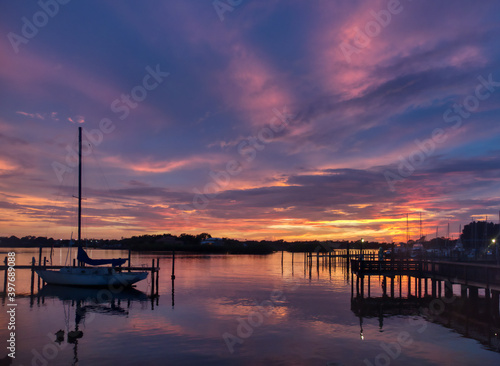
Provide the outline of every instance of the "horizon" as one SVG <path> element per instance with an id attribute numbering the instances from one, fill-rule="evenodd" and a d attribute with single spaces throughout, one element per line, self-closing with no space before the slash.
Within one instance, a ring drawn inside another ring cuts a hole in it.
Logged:
<path id="1" fill-rule="evenodd" d="M 422 234 L 444 236 L 459 237 L 459 227 L 477 219 L 500 223 L 500 123 L 500 51 L 497 38 L 500 27 L 500 3 L 491 0 L 480 2 L 424 3 L 407 0 L 315 2 L 285 1 L 194 2 L 166 3 L 155 0 L 146 4 L 45 0 L 30 3 L 8 2 L 0 16 L 0 203 L 1 236 L 69 237 L 76 232 L 76 175 L 77 127 L 84 127 L 82 236 L 106 239 L 163 233 L 203 233 L 242 240 L 364 240 L 382 242 L 406 242 L 408 215 L 410 238 L 419 237 L 421 213 Z"/>

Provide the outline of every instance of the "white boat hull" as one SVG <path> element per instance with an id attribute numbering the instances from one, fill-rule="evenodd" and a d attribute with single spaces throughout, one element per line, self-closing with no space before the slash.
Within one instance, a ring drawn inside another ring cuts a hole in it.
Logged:
<path id="1" fill-rule="evenodd" d="M 108 267 L 103 268 L 97 267 L 65 267 L 58 271 L 46 270 L 35 270 L 38 275 L 48 284 L 59 285 L 76 286 L 95 287 L 120 286 L 127 287 L 146 278 L 149 272 L 117 272 L 114 268 Z"/>

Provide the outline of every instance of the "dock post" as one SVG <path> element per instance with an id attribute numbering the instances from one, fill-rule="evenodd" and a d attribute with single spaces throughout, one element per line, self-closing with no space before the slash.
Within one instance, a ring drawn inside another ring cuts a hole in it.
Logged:
<path id="1" fill-rule="evenodd" d="M 449 281 L 445 281 L 445 297 L 447 298 L 451 298 L 453 295 L 453 284 Z"/>
<path id="2" fill-rule="evenodd" d="M 41 262 L 42 254 L 42 248 L 40 245 L 39 250 L 39 255 L 38 266 L 40 267 L 42 266 Z M 39 275 L 38 277 L 38 290 L 40 290 L 40 283 L 41 279 Z"/>
<path id="3" fill-rule="evenodd" d="M 494 310 L 493 316 L 497 318 L 500 314 L 499 305 L 500 307 L 500 291 L 492 290 L 491 293 L 492 297 L 491 302 L 491 304 Z"/>
<path id="4" fill-rule="evenodd" d="M 368 275 L 368 298 L 372 297 L 371 296 L 371 283 L 370 285 L 371 280 L 370 282 L 371 277 L 372 276 Z"/>
<path id="5" fill-rule="evenodd" d="M 395 292 L 395 285 L 394 283 L 395 277 L 393 276 L 390 277 L 391 285 L 391 298 L 394 298 Z"/>
<path id="6" fill-rule="evenodd" d="M 433 277 L 431 280 L 431 287 L 432 297 L 435 298 L 436 298 L 437 294 L 436 293 L 436 282 L 437 282 Z"/>
<path id="7" fill-rule="evenodd" d="M 34 292 L 34 283 L 35 265 L 35 259 L 33 256 L 32 260 L 31 273 L 31 284 L 30 288 L 31 294 L 32 296 Z"/>
<path id="8" fill-rule="evenodd" d="M 438 288 L 438 298 L 441 298 L 442 296 L 442 285 L 441 281 L 438 280 L 437 282 Z"/>
<path id="9" fill-rule="evenodd" d="M 129 247 L 128 254 L 128 268 L 129 266 L 128 272 L 132 271 L 131 270 L 130 268 L 131 266 L 131 250 Z"/>
<path id="10" fill-rule="evenodd" d="M 473 301 L 477 300 L 479 295 L 478 294 L 478 287 L 470 286 L 469 289 L 469 296 L 470 300 L 474 300 Z"/>
<path id="11" fill-rule="evenodd" d="M 3 290 L 4 288 L 4 296 L 7 292 L 7 280 L 8 268 L 7 264 L 8 262 L 7 255 L 4 260 L 5 266 L 4 283 Z"/>
<path id="12" fill-rule="evenodd" d="M 175 250 L 173 250 L 172 255 L 172 270 L 171 279 L 174 280 L 175 280 Z"/>
<path id="13" fill-rule="evenodd" d="M 363 276 L 362 274 L 360 283 L 361 287 L 361 298 L 364 298 L 364 275 Z"/>
<path id="14" fill-rule="evenodd" d="M 159 258 L 157 258 L 156 263 L 156 269 L 157 267 L 156 276 L 156 295 L 158 295 L 159 291 Z"/>
<path id="15" fill-rule="evenodd" d="M 383 289 L 383 297 L 387 297 L 387 278 L 384 274 L 383 279 L 382 285 Z"/>
<path id="16" fill-rule="evenodd" d="M 411 291 L 411 278 L 408 274 L 407 279 L 408 288 L 407 297 L 410 298 L 408 297 L 412 296 Z"/>
<path id="17" fill-rule="evenodd" d="M 154 259 L 152 259 L 151 274 L 151 294 L 152 298 L 154 296 L 155 284 L 155 276 Z"/>
<path id="18" fill-rule="evenodd" d="M 461 285 L 461 297 L 463 298 L 467 298 L 467 286 L 465 285 Z"/>
<path id="19" fill-rule="evenodd" d="M 356 278 L 356 297 L 359 297 L 360 290 L 359 287 L 359 281 L 360 283 L 359 275 L 357 275 Z"/>

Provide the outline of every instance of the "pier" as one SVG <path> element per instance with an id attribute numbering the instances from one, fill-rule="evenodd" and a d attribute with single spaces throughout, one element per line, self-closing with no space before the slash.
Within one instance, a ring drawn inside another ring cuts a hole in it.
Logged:
<path id="1" fill-rule="evenodd" d="M 368 298 L 370 298 L 371 286 L 370 282 L 372 276 L 382 277 L 382 285 L 383 297 L 396 298 L 395 281 L 399 283 L 399 299 L 403 296 L 402 285 L 405 277 L 407 288 L 407 298 L 413 297 L 421 298 L 429 295 L 434 298 L 440 298 L 444 292 L 445 298 L 451 298 L 453 294 L 453 285 L 460 286 L 460 296 L 476 302 L 479 298 L 479 291 L 484 292 L 484 297 L 491 306 L 495 317 L 500 317 L 499 307 L 500 303 L 500 266 L 477 263 L 469 263 L 417 260 L 375 260 L 371 261 L 354 259 L 351 262 L 351 293 L 354 298 L 354 275 L 356 275 L 356 298 L 364 299 L 365 295 L 365 279 L 367 283 Z M 390 293 L 387 292 L 390 287 Z"/>

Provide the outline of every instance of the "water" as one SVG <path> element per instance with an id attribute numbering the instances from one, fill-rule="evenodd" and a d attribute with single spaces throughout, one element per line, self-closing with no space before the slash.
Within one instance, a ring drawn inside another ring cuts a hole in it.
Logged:
<path id="1" fill-rule="evenodd" d="M 499 338 L 494 336 L 487 343 L 465 337 L 452 328 L 457 320 L 450 315 L 447 327 L 427 320 L 413 311 L 406 311 L 410 315 L 378 316 L 367 311 L 362 319 L 351 310 L 351 284 L 340 261 L 334 266 L 304 267 L 303 254 L 295 254 L 293 267 L 290 254 L 286 253 L 281 267 L 281 253 L 267 256 L 193 255 L 177 255 L 175 289 L 172 296 L 171 255 L 149 253 L 132 255 L 132 265 L 150 265 L 153 258 L 160 257 L 159 299 L 150 300 L 150 279 L 140 282 L 135 290 L 117 294 L 113 300 L 98 290 L 71 290 L 49 287 L 41 291 L 41 296 L 30 297 L 30 270 L 19 270 L 16 274 L 16 351 L 13 365 L 285 365 L 473 365 L 500 365 Z M 0 316 L 0 339 L 7 345 L 8 299 L 3 298 Z M 38 257 L 37 250 L 16 249 L 16 264 L 28 264 L 32 257 Z M 94 250 L 88 254 L 92 257 L 127 257 L 127 252 Z M 52 264 L 65 264 L 66 250 L 56 249 Z M 67 333 L 77 328 L 84 334 L 74 343 L 67 343 Z M 372 280 L 372 297 L 381 294 L 378 281 Z M 55 342 L 55 332 L 65 330 L 64 340 L 59 344 Z M 4 345 L 0 353 L 0 358 L 8 353 Z M 474 323 L 470 322 L 469 333 L 474 334 Z"/>

